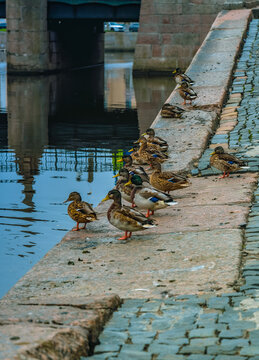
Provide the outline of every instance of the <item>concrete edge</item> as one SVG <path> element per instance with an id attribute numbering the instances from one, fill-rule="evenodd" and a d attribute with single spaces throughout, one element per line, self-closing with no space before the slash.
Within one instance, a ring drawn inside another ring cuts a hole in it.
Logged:
<path id="1" fill-rule="evenodd" d="M 233 14 L 236 12 L 243 12 L 245 15 L 245 25 L 242 30 L 242 35 L 238 41 L 238 45 L 235 52 L 232 56 L 231 60 L 232 64 L 226 72 L 226 77 L 224 82 L 221 87 L 222 95 L 218 99 L 217 103 L 211 103 L 210 99 L 207 95 L 205 98 L 204 104 L 197 104 L 197 107 L 206 111 L 206 108 L 216 112 L 219 115 L 222 106 L 227 96 L 228 90 L 229 85 L 232 79 L 233 70 L 235 66 L 236 60 L 239 55 L 242 48 L 242 44 L 243 40 L 246 35 L 248 26 L 252 17 L 252 10 L 243 9 L 241 10 L 229 10 L 231 11 L 224 10 L 219 13 L 217 17 L 213 23 L 209 32 L 200 47 L 197 51 L 194 57 L 186 71 L 186 74 L 195 73 L 194 66 L 202 68 L 204 65 L 202 58 L 204 58 L 204 52 L 206 56 L 206 44 L 210 41 L 212 41 L 214 32 L 220 28 L 219 22 L 221 25 L 223 21 L 219 21 L 220 18 Z M 165 102 L 168 102 L 172 104 L 179 104 L 179 100 L 180 98 L 177 92 L 177 85 Z M 159 123 L 162 119 L 160 110 L 157 116 L 151 125 L 151 127 L 159 128 Z M 199 95 L 199 88 L 201 88 L 201 84 L 197 81 L 193 87 Z M 214 86 L 210 84 L 209 86 Z"/>

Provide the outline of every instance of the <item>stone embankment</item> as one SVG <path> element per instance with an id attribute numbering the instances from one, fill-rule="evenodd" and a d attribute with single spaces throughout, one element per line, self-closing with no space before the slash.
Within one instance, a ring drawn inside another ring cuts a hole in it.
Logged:
<path id="1" fill-rule="evenodd" d="M 258 21 L 252 22 L 242 55 L 235 70 L 235 63 L 241 49 L 253 13 L 249 10 L 221 11 L 187 72 L 195 81 L 195 89 L 199 95 L 193 107 L 187 106 L 182 119 L 162 119 L 159 114 L 153 124 L 157 133 L 168 140 L 170 147 L 170 160 L 165 164 L 166 168 L 192 172 L 191 187 L 174 193 L 179 205 L 172 208 L 159 211 L 155 217 L 159 225 L 156 229 L 134 234 L 131 240 L 122 243 L 116 240 L 120 232 L 109 224 L 106 218 L 107 204 L 97 207 L 99 221 L 90 225 L 86 231 L 70 232 L 30 271 L 17 283 L 1 301 L 1 328 L 0 359 L 81 359 L 90 355 L 99 333 L 112 312 L 124 302 L 108 323 L 100 337 L 100 345 L 96 346 L 93 359 L 123 359 L 254 360 L 259 358 L 259 349 L 257 344 L 259 323 L 258 316 L 258 205 L 257 174 L 259 162 L 255 156 L 258 150 L 257 88 L 256 49 L 258 41 Z M 211 138 L 211 148 L 220 143 L 246 157 L 250 167 L 249 172 L 236 174 L 222 180 L 208 166 L 208 145 Z M 175 90 L 167 101 L 180 105 L 181 99 Z M 229 98 L 228 88 L 231 84 L 234 70 L 234 80 Z"/>

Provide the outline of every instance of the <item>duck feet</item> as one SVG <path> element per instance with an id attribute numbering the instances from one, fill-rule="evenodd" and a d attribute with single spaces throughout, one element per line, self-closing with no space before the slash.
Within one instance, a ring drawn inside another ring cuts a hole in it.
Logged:
<path id="1" fill-rule="evenodd" d="M 125 231 L 125 235 L 117 240 L 126 240 L 131 237 L 132 233 L 133 232 L 129 232 Z"/>
<path id="2" fill-rule="evenodd" d="M 223 175 L 218 178 L 221 179 L 225 178 L 226 174 L 225 170 L 223 174 Z M 229 176 L 229 172 L 228 175 L 226 176 Z"/>
<path id="3" fill-rule="evenodd" d="M 76 228 L 73 228 L 72 231 L 79 231 L 80 230 L 78 221 L 77 224 Z"/>

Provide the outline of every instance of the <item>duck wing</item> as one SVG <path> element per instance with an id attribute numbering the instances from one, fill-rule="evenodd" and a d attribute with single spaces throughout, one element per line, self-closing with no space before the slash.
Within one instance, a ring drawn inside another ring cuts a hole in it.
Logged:
<path id="1" fill-rule="evenodd" d="M 244 161 L 244 160 L 238 158 L 232 155 L 225 153 L 223 154 L 219 154 L 218 158 L 220 159 L 218 160 L 222 160 L 225 161 L 231 165 L 234 164 L 238 164 L 240 166 L 244 166 L 247 164 Z"/>
<path id="2" fill-rule="evenodd" d="M 92 207 L 89 203 L 82 201 L 78 203 L 77 204 L 77 211 L 81 212 L 83 214 L 87 215 L 92 214 L 96 215 L 96 214 Z"/>
<path id="3" fill-rule="evenodd" d="M 173 199 L 170 195 L 160 191 L 154 188 L 142 188 L 139 192 L 142 197 L 146 199 L 150 199 L 151 201 L 155 202 L 159 200 L 162 200 L 166 202 L 173 201 Z"/>
<path id="4" fill-rule="evenodd" d="M 121 214 L 126 217 L 133 219 L 142 223 L 148 223 L 153 224 L 153 221 L 149 219 L 145 218 L 147 217 L 139 211 L 130 207 L 123 205 L 120 210 Z"/>

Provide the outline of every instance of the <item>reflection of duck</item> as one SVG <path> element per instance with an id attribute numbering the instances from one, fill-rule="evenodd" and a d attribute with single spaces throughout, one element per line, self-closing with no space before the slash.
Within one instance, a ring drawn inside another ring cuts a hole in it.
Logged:
<path id="1" fill-rule="evenodd" d="M 136 206 L 141 209 L 146 209 L 147 211 L 146 217 L 150 217 L 150 214 L 154 214 L 154 211 L 160 209 L 177 204 L 170 195 L 164 193 L 156 189 L 143 186 L 141 178 L 137 175 L 133 175 L 130 180 L 128 184 L 132 183 L 134 186 L 131 196 Z"/>
<path id="2" fill-rule="evenodd" d="M 117 228 L 121 230 L 125 231 L 125 235 L 118 240 L 125 240 L 131 237 L 132 232 L 137 231 L 148 229 L 156 226 L 152 220 L 148 219 L 140 212 L 127 206 L 122 206 L 121 201 L 121 193 L 117 190 L 111 190 L 107 195 L 102 201 L 113 200 L 113 202 L 109 209 L 107 213 L 107 217 L 110 223 Z"/>
<path id="3" fill-rule="evenodd" d="M 184 81 L 185 82 L 189 85 L 193 85 L 194 83 L 194 81 L 179 68 L 177 68 L 171 73 L 173 73 L 173 77 L 175 78 L 176 83 L 181 85 Z"/>
<path id="4" fill-rule="evenodd" d="M 161 169 L 161 164 L 155 161 L 156 160 L 151 160 L 151 165 L 153 169 L 153 173 L 150 176 L 150 182 L 153 187 L 162 191 L 170 193 L 169 192 L 171 191 L 183 188 L 190 186 L 190 184 L 189 180 L 185 177 L 181 175 L 175 174 L 176 173 L 170 171 L 166 171 L 162 172 Z"/>
<path id="5" fill-rule="evenodd" d="M 160 150 L 163 151 L 167 151 L 168 149 L 168 144 L 166 140 L 162 139 L 162 138 L 155 135 L 155 130 L 152 128 L 148 128 L 144 134 L 142 135 L 145 136 L 147 139 L 148 143 L 151 143 L 156 144 L 160 146 Z"/>
<path id="6" fill-rule="evenodd" d="M 165 103 L 162 107 L 161 112 L 161 116 L 164 118 L 181 118 L 182 114 L 184 111 L 185 110 L 175 105 L 173 105 L 169 103 Z"/>
<path id="7" fill-rule="evenodd" d="M 245 168 L 250 168 L 244 165 L 246 165 L 246 164 L 243 160 L 236 157 L 225 152 L 222 146 L 217 146 L 211 154 L 210 161 L 210 165 L 214 167 L 223 172 L 223 176 L 220 178 L 225 178 L 226 175 L 228 177 L 230 172 L 234 172 L 240 169 Z"/>
<path id="8" fill-rule="evenodd" d="M 189 87 L 187 83 L 182 83 L 180 87 L 177 89 L 180 95 L 184 100 L 183 105 L 187 104 L 186 103 L 186 100 L 189 100 L 191 105 L 193 100 L 197 98 L 197 95 L 194 90 L 190 87 Z"/>
<path id="9" fill-rule="evenodd" d="M 72 231 L 77 231 L 81 229 L 85 229 L 87 223 L 97 220 L 97 216 L 92 207 L 89 203 L 86 202 L 81 200 L 81 195 L 77 192 L 74 192 L 70 193 L 68 198 L 65 202 L 73 201 L 69 205 L 67 210 L 69 215 L 73 220 L 77 222 L 77 227 Z M 81 228 L 79 228 L 79 223 L 84 223 L 84 226 Z"/>

